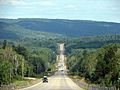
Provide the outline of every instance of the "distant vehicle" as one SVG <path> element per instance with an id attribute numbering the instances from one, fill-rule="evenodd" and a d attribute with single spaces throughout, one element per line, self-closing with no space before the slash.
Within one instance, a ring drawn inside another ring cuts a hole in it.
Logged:
<path id="1" fill-rule="evenodd" d="M 62 69 L 61 71 L 63 71 Z"/>
<path id="2" fill-rule="evenodd" d="M 48 80 L 47 76 L 44 76 L 43 79 L 43 83 L 46 82 L 48 82 Z"/>

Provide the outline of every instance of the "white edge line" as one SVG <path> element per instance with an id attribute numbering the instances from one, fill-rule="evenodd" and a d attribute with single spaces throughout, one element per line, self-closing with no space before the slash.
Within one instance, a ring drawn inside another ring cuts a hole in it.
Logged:
<path id="1" fill-rule="evenodd" d="M 40 82 L 34 85 L 24 88 L 18 89 L 19 90 L 25 90 L 36 86 L 42 83 L 42 81 L 40 81 Z"/>

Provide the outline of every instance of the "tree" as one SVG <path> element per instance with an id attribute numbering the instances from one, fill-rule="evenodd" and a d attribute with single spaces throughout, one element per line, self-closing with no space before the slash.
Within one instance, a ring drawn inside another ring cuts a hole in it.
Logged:
<path id="1" fill-rule="evenodd" d="M 0 60 L 0 85 L 5 84 L 9 84 L 11 81 L 12 75 L 11 77 L 10 71 L 10 67 L 11 65 L 9 61 L 7 60 Z"/>
<path id="2" fill-rule="evenodd" d="M 4 40 L 3 43 L 3 48 L 4 50 L 7 46 L 7 40 Z"/>

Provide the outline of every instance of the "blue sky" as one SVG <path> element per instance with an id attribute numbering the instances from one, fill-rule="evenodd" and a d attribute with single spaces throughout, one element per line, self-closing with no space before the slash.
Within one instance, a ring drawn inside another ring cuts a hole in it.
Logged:
<path id="1" fill-rule="evenodd" d="M 115 22 L 120 22 L 120 0 L 0 0 L 0 18 L 52 18 L 57 19 L 55 18 L 64 19 L 71 19 L 88 20 L 102 21 Z"/>

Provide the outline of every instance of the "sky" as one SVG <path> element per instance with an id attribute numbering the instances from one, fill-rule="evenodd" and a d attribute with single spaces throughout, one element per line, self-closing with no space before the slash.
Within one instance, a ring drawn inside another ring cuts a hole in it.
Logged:
<path id="1" fill-rule="evenodd" d="M 120 22 L 120 0 L 0 0 L 0 18 L 10 18 L 14 19 L 19 18 L 42 18 L 59 19 L 67 19 L 84 20 L 90 20 L 99 21 L 116 22 Z"/>

